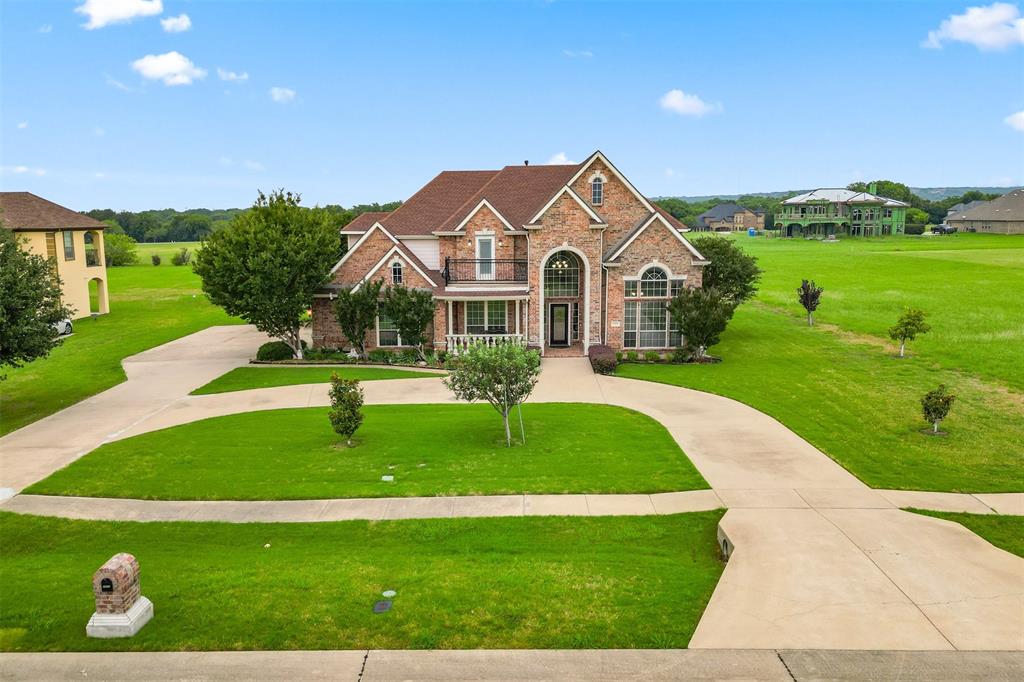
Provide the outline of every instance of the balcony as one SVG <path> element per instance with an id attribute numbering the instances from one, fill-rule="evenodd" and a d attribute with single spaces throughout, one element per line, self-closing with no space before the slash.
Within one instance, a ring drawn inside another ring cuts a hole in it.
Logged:
<path id="1" fill-rule="evenodd" d="M 463 259 L 445 258 L 445 264 L 443 274 L 446 284 L 489 282 L 502 283 L 509 283 L 526 282 L 528 264 L 526 260 L 501 259 Z"/>

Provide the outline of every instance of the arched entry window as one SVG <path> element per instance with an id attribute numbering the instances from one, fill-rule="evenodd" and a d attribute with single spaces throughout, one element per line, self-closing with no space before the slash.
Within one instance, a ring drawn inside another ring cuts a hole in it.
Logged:
<path id="1" fill-rule="evenodd" d="M 92 267 L 100 265 L 99 258 L 99 251 L 96 237 L 96 233 L 90 231 L 84 234 L 84 238 L 86 265 Z"/>
<path id="2" fill-rule="evenodd" d="M 666 273 L 662 268 L 654 267 L 645 271 L 641 278 L 641 295 L 645 297 L 664 297 L 668 295 L 668 277 Z"/>
<path id="3" fill-rule="evenodd" d="M 580 262 L 577 256 L 569 251 L 559 251 L 550 257 L 544 267 L 544 297 L 578 297 L 580 290 Z"/>

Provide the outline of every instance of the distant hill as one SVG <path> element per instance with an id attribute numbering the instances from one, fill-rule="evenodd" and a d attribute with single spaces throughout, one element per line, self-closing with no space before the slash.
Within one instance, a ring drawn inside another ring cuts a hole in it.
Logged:
<path id="1" fill-rule="evenodd" d="M 939 201 L 951 197 L 958 197 L 969 191 L 977 191 L 988 194 L 1004 194 L 1019 188 L 1018 186 L 1002 187 L 962 186 L 964 187 L 930 187 L 926 188 L 910 187 L 911 192 L 922 198 L 932 201 Z M 691 203 L 705 201 L 711 199 L 735 200 L 742 196 L 755 196 L 773 198 L 781 198 L 810 191 L 816 188 L 807 188 L 785 191 L 763 192 L 750 192 L 743 195 L 730 194 L 666 197 L 655 197 L 655 199 L 676 198 Z"/>

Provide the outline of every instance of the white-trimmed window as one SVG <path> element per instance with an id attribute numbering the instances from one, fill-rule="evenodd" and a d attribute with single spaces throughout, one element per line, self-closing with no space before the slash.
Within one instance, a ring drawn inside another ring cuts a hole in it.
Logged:
<path id="1" fill-rule="evenodd" d="M 466 334 L 507 334 L 507 301 L 466 301 L 465 306 Z"/>
<path id="2" fill-rule="evenodd" d="M 64 257 L 65 261 L 71 261 L 75 259 L 75 250 L 73 236 L 73 232 L 66 230 L 63 233 L 63 239 Z"/>
<path id="3" fill-rule="evenodd" d="M 377 336 L 378 346 L 383 347 L 394 347 L 402 345 L 400 335 L 397 326 L 385 313 L 381 312 L 378 316 L 377 321 Z"/>
<path id="4" fill-rule="evenodd" d="M 495 260 L 494 235 L 476 236 L 477 279 L 482 280 L 493 280 L 495 276 Z"/>
<path id="5" fill-rule="evenodd" d="M 592 179 L 591 184 L 592 205 L 603 205 L 604 189 L 604 180 L 599 176 Z"/>
<path id="6" fill-rule="evenodd" d="M 624 297 L 623 346 L 627 348 L 663 348 L 679 346 L 681 342 L 681 335 L 667 308 L 671 298 L 677 295 L 684 285 L 685 278 L 671 278 L 665 269 L 655 266 L 645 270 L 639 278 L 624 280 Z"/>
<path id="7" fill-rule="evenodd" d="M 396 260 L 391 265 L 391 274 L 392 284 L 396 286 L 403 284 L 404 278 L 403 265 L 401 261 Z"/>

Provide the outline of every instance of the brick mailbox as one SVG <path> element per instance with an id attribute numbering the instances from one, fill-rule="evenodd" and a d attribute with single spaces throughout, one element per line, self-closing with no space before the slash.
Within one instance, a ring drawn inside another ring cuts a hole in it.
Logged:
<path id="1" fill-rule="evenodd" d="M 139 564 L 133 554 L 121 553 L 112 557 L 97 570 L 93 577 L 92 585 L 95 601 L 95 611 L 87 625 L 86 629 L 88 637 L 103 638 L 130 637 L 137 633 L 153 616 L 153 604 L 140 593 Z"/>

